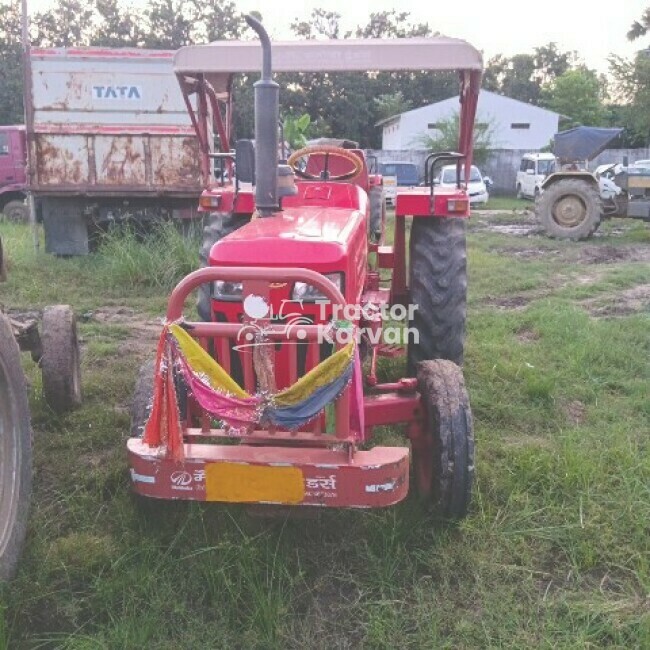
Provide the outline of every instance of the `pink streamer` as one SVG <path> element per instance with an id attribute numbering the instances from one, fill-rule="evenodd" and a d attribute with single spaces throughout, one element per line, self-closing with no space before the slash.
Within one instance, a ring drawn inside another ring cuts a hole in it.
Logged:
<path id="1" fill-rule="evenodd" d="M 256 425 L 259 420 L 259 412 L 260 401 L 258 397 L 240 398 L 220 393 L 208 386 L 197 376 L 190 369 L 182 355 L 178 355 L 184 377 L 193 396 L 202 408 L 233 427 L 249 426 Z"/>

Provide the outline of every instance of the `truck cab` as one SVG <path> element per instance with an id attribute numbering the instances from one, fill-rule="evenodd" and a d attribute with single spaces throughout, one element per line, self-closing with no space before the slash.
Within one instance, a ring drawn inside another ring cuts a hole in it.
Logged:
<path id="1" fill-rule="evenodd" d="M 0 209 L 11 221 L 26 221 L 28 217 L 28 210 L 25 203 L 26 169 L 25 127 L 20 125 L 0 126 Z"/>

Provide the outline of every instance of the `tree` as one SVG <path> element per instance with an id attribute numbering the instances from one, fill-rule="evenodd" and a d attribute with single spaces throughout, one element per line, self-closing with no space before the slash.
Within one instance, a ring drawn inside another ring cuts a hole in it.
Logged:
<path id="1" fill-rule="evenodd" d="M 223 38 L 240 38 L 244 27 L 243 17 L 236 9 L 234 3 L 228 0 L 150 0 L 144 11 L 148 25 L 145 43 L 148 48 L 175 49 L 193 43 L 204 43 Z"/>
<path id="2" fill-rule="evenodd" d="M 640 20 L 633 22 L 627 34 L 628 39 L 632 41 L 646 35 L 650 29 L 650 7 L 645 9 L 645 10 Z"/>
<path id="3" fill-rule="evenodd" d="M 389 94 L 382 94 L 374 99 L 376 117 L 380 120 L 386 119 L 410 110 L 412 105 L 410 101 L 405 99 L 402 91 L 396 91 L 395 93 Z"/>
<path id="4" fill-rule="evenodd" d="M 91 45 L 107 47 L 124 47 L 128 46 L 135 47 L 142 45 L 145 37 L 142 15 L 133 11 L 128 7 L 122 7 L 118 0 L 96 0 L 96 10 L 100 18 L 99 24 L 91 39 Z"/>
<path id="5" fill-rule="evenodd" d="M 22 85 L 22 57 L 21 34 L 20 5 L 18 1 L 13 0 L 0 5 L 0 124 L 17 124 L 22 123 L 24 118 Z"/>
<path id="6" fill-rule="evenodd" d="M 534 49 L 534 56 L 536 71 L 534 76 L 536 80 L 542 85 L 551 83 L 570 69 L 575 66 L 577 59 L 577 53 L 573 51 L 567 51 L 563 52 L 558 49 L 556 43 L 551 42 L 547 44 Z"/>
<path id="7" fill-rule="evenodd" d="M 583 66 L 572 70 L 568 70 L 558 77 L 542 90 L 542 104 L 554 111 L 570 118 L 572 122 L 571 126 L 582 125 L 599 126 L 603 124 L 606 117 L 606 110 L 603 103 L 606 95 L 605 87 L 605 80 L 594 71 Z"/>
<path id="8" fill-rule="evenodd" d="M 498 92 L 514 99 L 533 104 L 538 104 L 540 92 L 540 83 L 533 78 L 536 71 L 535 56 L 528 54 L 518 54 L 508 58 L 499 54 L 488 61 L 484 85 L 486 89 Z"/>
<path id="9" fill-rule="evenodd" d="M 527 103 L 536 104 L 540 103 L 542 87 L 551 83 L 574 66 L 577 58 L 576 53 L 568 51 L 564 52 L 560 51 L 555 43 L 551 42 L 545 45 L 534 48 L 533 54 L 517 54 L 511 57 L 505 57 L 499 54 L 491 58 L 486 65 L 483 85 L 487 89 Z"/>
<path id="10" fill-rule="evenodd" d="M 619 124 L 626 129 L 627 137 L 637 146 L 647 146 L 650 141 L 650 113 L 647 108 L 650 104 L 650 58 L 645 51 L 640 51 L 634 59 L 628 60 L 618 57 L 610 57 L 610 69 L 615 81 L 614 89 L 616 100 L 624 105 L 617 111 L 623 121 Z"/>
<path id="11" fill-rule="evenodd" d="M 426 36 L 431 35 L 431 29 L 427 23 L 420 23 L 415 25 L 409 22 L 410 13 L 406 12 L 399 12 L 394 10 L 371 13 L 367 25 L 356 27 L 356 38 L 396 38 Z"/>
<path id="12" fill-rule="evenodd" d="M 341 14 L 321 9 L 314 9 L 312 12 L 308 21 L 300 21 L 296 19 L 291 23 L 290 27 L 295 35 L 305 39 L 313 39 L 319 37 L 324 37 L 330 39 L 338 39 L 341 35 L 341 28 L 340 26 Z M 349 32 L 344 37 L 349 37 Z"/>
<path id="13" fill-rule="evenodd" d="M 413 144 L 417 144 L 421 148 L 428 151 L 457 151 L 459 139 L 460 117 L 457 110 L 449 119 L 437 121 L 434 134 L 423 133 L 414 140 Z M 474 161 L 478 164 L 486 163 L 490 150 L 495 147 L 494 136 L 494 127 L 491 121 L 475 123 L 474 132 Z"/>
<path id="14" fill-rule="evenodd" d="M 31 22 L 32 32 L 32 38 L 40 47 L 63 47 L 86 46 L 92 42 L 96 24 L 95 20 L 96 16 L 95 7 L 90 0 L 60 0 L 50 11 L 37 13 L 33 17 Z"/>

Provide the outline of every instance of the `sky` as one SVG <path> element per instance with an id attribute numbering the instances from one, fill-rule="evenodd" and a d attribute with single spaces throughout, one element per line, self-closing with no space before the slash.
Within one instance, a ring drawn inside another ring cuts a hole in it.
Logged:
<path id="1" fill-rule="evenodd" d="M 281 2 L 277 0 L 233 0 L 240 11 L 256 10 L 261 12 L 272 37 L 279 40 L 291 38 L 290 25 L 294 18 L 307 19 L 314 7 L 341 13 L 344 31 L 366 23 L 371 12 L 395 9 L 410 12 L 412 22 L 428 22 L 432 28 L 448 36 L 465 39 L 483 52 L 486 59 L 498 53 L 509 55 L 531 51 L 535 47 L 553 41 L 563 50 L 576 50 L 588 66 L 606 73 L 608 69 L 607 58 L 612 54 L 629 57 L 637 50 L 650 46 L 650 35 L 631 43 L 626 39 L 626 33 L 634 20 L 639 19 L 650 0 L 521 0 L 467 0 L 459 2 L 452 0 L 370 0 L 320 0 L 297 2 Z M 55 0 L 28 0 L 31 10 L 41 10 L 54 4 Z M 128 0 L 131 5 L 144 4 L 144 0 Z"/>

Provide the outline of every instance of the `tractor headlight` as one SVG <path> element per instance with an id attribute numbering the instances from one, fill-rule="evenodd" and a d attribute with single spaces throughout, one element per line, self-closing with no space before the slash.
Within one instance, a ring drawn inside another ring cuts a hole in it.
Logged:
<path id="1" fill-rule="evenodd" d="M 236 301 L 240 301 L 242 298 L 243 286 L 241 282 L 221 281 L 215 281 L 213 284 L 213 298 L 217 300 Z"/>
<path id="2" fill-rule="evenodd" d="M 307 283 L 303 282 L 295 282 L 292 292 L 291 299 L 295 301 L 299 301 L 314 302 L 320 300 L 327 300 L 327 297 L 321 293 L 318 289 Z M 339 291 L 343 291 L 343 274 L 337 272 L 335 273 L 323 274 Z"/>

